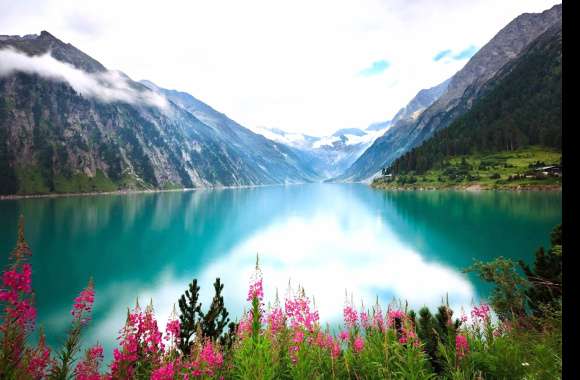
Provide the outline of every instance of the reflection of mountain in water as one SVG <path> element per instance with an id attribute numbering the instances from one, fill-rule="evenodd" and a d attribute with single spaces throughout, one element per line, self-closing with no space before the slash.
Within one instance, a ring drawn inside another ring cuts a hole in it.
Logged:
<path id="1" fill-rule="evenodd" d="M 386 205 L 390 205 L 396 209 L 399 222 L 391 224 L 399 235 L 406 236 L 410 244 L 428 256 L 458 268 L 469 266 L 475 258 L 481 260 L 490 260 L 501 255 L 529 260 L 540 245 L 548 245 L 549 241 L 548 233 L 554 225 L 561 222 L 561 193 L 544 193 L 524 192 L 520 193 L 502 192 L 486 192 L 476 193 L 453 191 L 428 191 L 426 192 L 379 192 L 384 206 L 376 206 L 382 210 Z"/>

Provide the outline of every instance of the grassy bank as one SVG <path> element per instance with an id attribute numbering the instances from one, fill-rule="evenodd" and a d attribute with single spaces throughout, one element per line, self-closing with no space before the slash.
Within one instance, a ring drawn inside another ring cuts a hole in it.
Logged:
<path id="1" fill-rule="evenodd" d="M 552 149 L 541 147 L 529 147 L 515 151 L 486 154 L 477 154 L 465 156 L 453 157 L 441 163 L 434 168 L 422 173 L 413 172 L 393 173 L 392 177 L 384 176 L 378 178 L 373 181 L 371 186 L 380 189 L 458 189 L 481 190 L 561 190 L 562 177 L 541 174 L 537 169 L 542 166 L 559 165 L 561 161 L 561 152 Z"/>

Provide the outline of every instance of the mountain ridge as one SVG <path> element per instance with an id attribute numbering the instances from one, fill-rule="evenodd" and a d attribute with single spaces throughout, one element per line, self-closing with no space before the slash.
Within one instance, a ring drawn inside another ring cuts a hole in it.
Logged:
<path id="1" fill-rule="evenodd" d="M 413 122 L 393 126 L 383 136 L 376 140 L 346 172 L 336 179 L 344 181 L 354 181 L 369 180 L 379 172 L 382 167 L 387 166 L 399 157 L 429 138 L 438 130 L 445 128 L 457 117 L 469 109 L 478 95 L 479 90 L 484 83 L 492 77 L 501 67 L 514 58 L 531 42 L 555 23 L 562 19 L 562 5 L 558 4 L 540 13 L 525 13 L 515 18 L 502 29 L 468 61 L 466 65 L 453 76 L 445 92 Z"/>
<path id="2" fill-rule="evenodd" d="M 227 132 L 206 124 L 173 102 L 164 100 L 164 105 L 142 101 L 160 97 L 147 87 L 118 72 L 111 71 L 72 45 L 63 42 L 44 30 L 38 35 L 0 37 L 0 58 L 28 62 L 27 72 L 15 67 L 0 74 L 0 193 L 9 194 L 103 191 L 130 189 L 153 189 L 300 183 L 318 180 L 316 174 L 293 152 L 236 124 L 229 125 Z"/>

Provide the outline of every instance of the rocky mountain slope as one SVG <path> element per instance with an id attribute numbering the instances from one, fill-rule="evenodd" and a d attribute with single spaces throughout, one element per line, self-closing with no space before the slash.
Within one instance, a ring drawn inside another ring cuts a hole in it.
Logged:
<path id="1" fill-rule="evenodd" d="M 261 134 L 270 139 L 284 144 L 298 152 L 315 172 L 325 179 L 332 178 L 344 172 L 371 145 L 375 139 L 382 135 L 388 128 L 391 125 L 387 122 L 374 124 L 364 130 L 357 128 L 346 128 L 335 131 L 332 135 L 318 137 L 306 135 L 299 133 L 290 133 L 274 128 L 262 128 L 256 129 L 256 132 Z"/>
<path id="2" fill-rule="evenodd" d="M 421 113 L 415 121 L 396 124 L 381 137 L 342 175 L 337 179 L 347 181 L 357 181 L 366 180 L 377 174 L 383 166 L 387 166 L 400 156 L 427 140 L 437 131 L 447 127 L 451 122 L 471 108 L 472 104 L 479 96 L 483 85 L 497 73 L 499 69 L 516 57 L 535 39 L 549 28 L 561 20 L 562 12 L 562 5 L 557 5 L 543 12 L 535 14 L 526 13 L 519 16 L 501 30 L 483 47 L 476 53 L 462 69 L 451 78 L 446 89 L 436 101 Z"/>
<path id="3" fill-rule="evenodd" d="M 246 129 L 222 115 L 219 121 L 201 120 L 175 99 L 171 100 L 118 72 L 111 71 L 73 46 L 59 40 L 46 31 L 39 35 L 17 36 L 0 36 L 0 190 L 2 194 L 95 191 L 125 189 L 226 186 L 295 183 L 316 180 L 317 176 L 293 151 Z"/>
<path id="4" fill-rule="evenodd" d="M 447 128 L 439 131 L 429 140 L 400 157 L 391 164 L 388 171 L 395 175 L 411 172 L 422 173 L 430 169 L 442 166 L 443 161 L 459 155 L 513 151 L 531 146 L 537 146 L 562 151 L 562 27 L 561 22 L 557 22 L 535 40 L 516 58 L 503 67 L 481 87 L 479 97 L 468 112 L 459 117 Z"/>

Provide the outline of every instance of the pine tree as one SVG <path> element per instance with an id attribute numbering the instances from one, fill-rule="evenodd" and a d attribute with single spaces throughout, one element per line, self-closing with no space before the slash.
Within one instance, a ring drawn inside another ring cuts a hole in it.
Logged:
<path id="1" fill-rule="evenodd" d="M 201 337 L 210 339 L 214 342 L 219 342 L 224 347 L 230 347 L 233 342 L 237 328 L 236 324 L 230 321 L 228 312 L 221 294 L 224 286 L 218 277 L 214 283 L 215 294 L 208 310 L 204 313 L 202 310 L 202 305 L 199 301 L 199 292 L 200 288 L 197 284 L 197 279 L 193 279 L 189 285 L 189 289 L 180 297 L 179 302 L 180 315 L 179 316 L 181 328 L 179 345 L 179 349 L 186 355 L 190 353 L 194 338 Z M 228 332 L 224 334 L 225 327 L 228 326 Z"/>
<path id="2" fill-rule="evenodd" d="M 184 355 L 188 355 L 190 353 L 193 336 L 197 330 L 200 321 L 203 317 L 201 310 L 201 303 L 198 302 L 199 298 L 199 292 L 200 288 L 197 284 L 197 279 L 193 279 L 193 281 L 189 284 L 189 288 L 180 298 L 178 302 L 180 313 L 179 317 L 181 326 L 179 346 Z"/>
<path id="3" fill-rule="evenodd" d="M 562 293 L 562 224 L 555 226 L 551 234 L 551 243 L 552 247 L 546 253 L 543 247 L 539 248 L 535 255 L 535 260 L 532 268 L 521 259 L 519 263 L 527 278 L 530 284 L 526 291 L 527 301 L 534 316 L 540 317 L 544 315 L 546 307 L 554 306 L 561 299 Z"/>
<path id="4" fill-rule="evenodd" d="M 215 294 L 209 309 L 203 317 L 202 324 L 202 332 L 204 336 L 210 338 L 214 341 L 218 339 L 222 334 L 230 319 L 228 317 L 229 313 L 225 307 L 223 297 L 221 294 L 224 286 L 221 282 L 219 277 L 217 278 L 214 284 Z"/>

